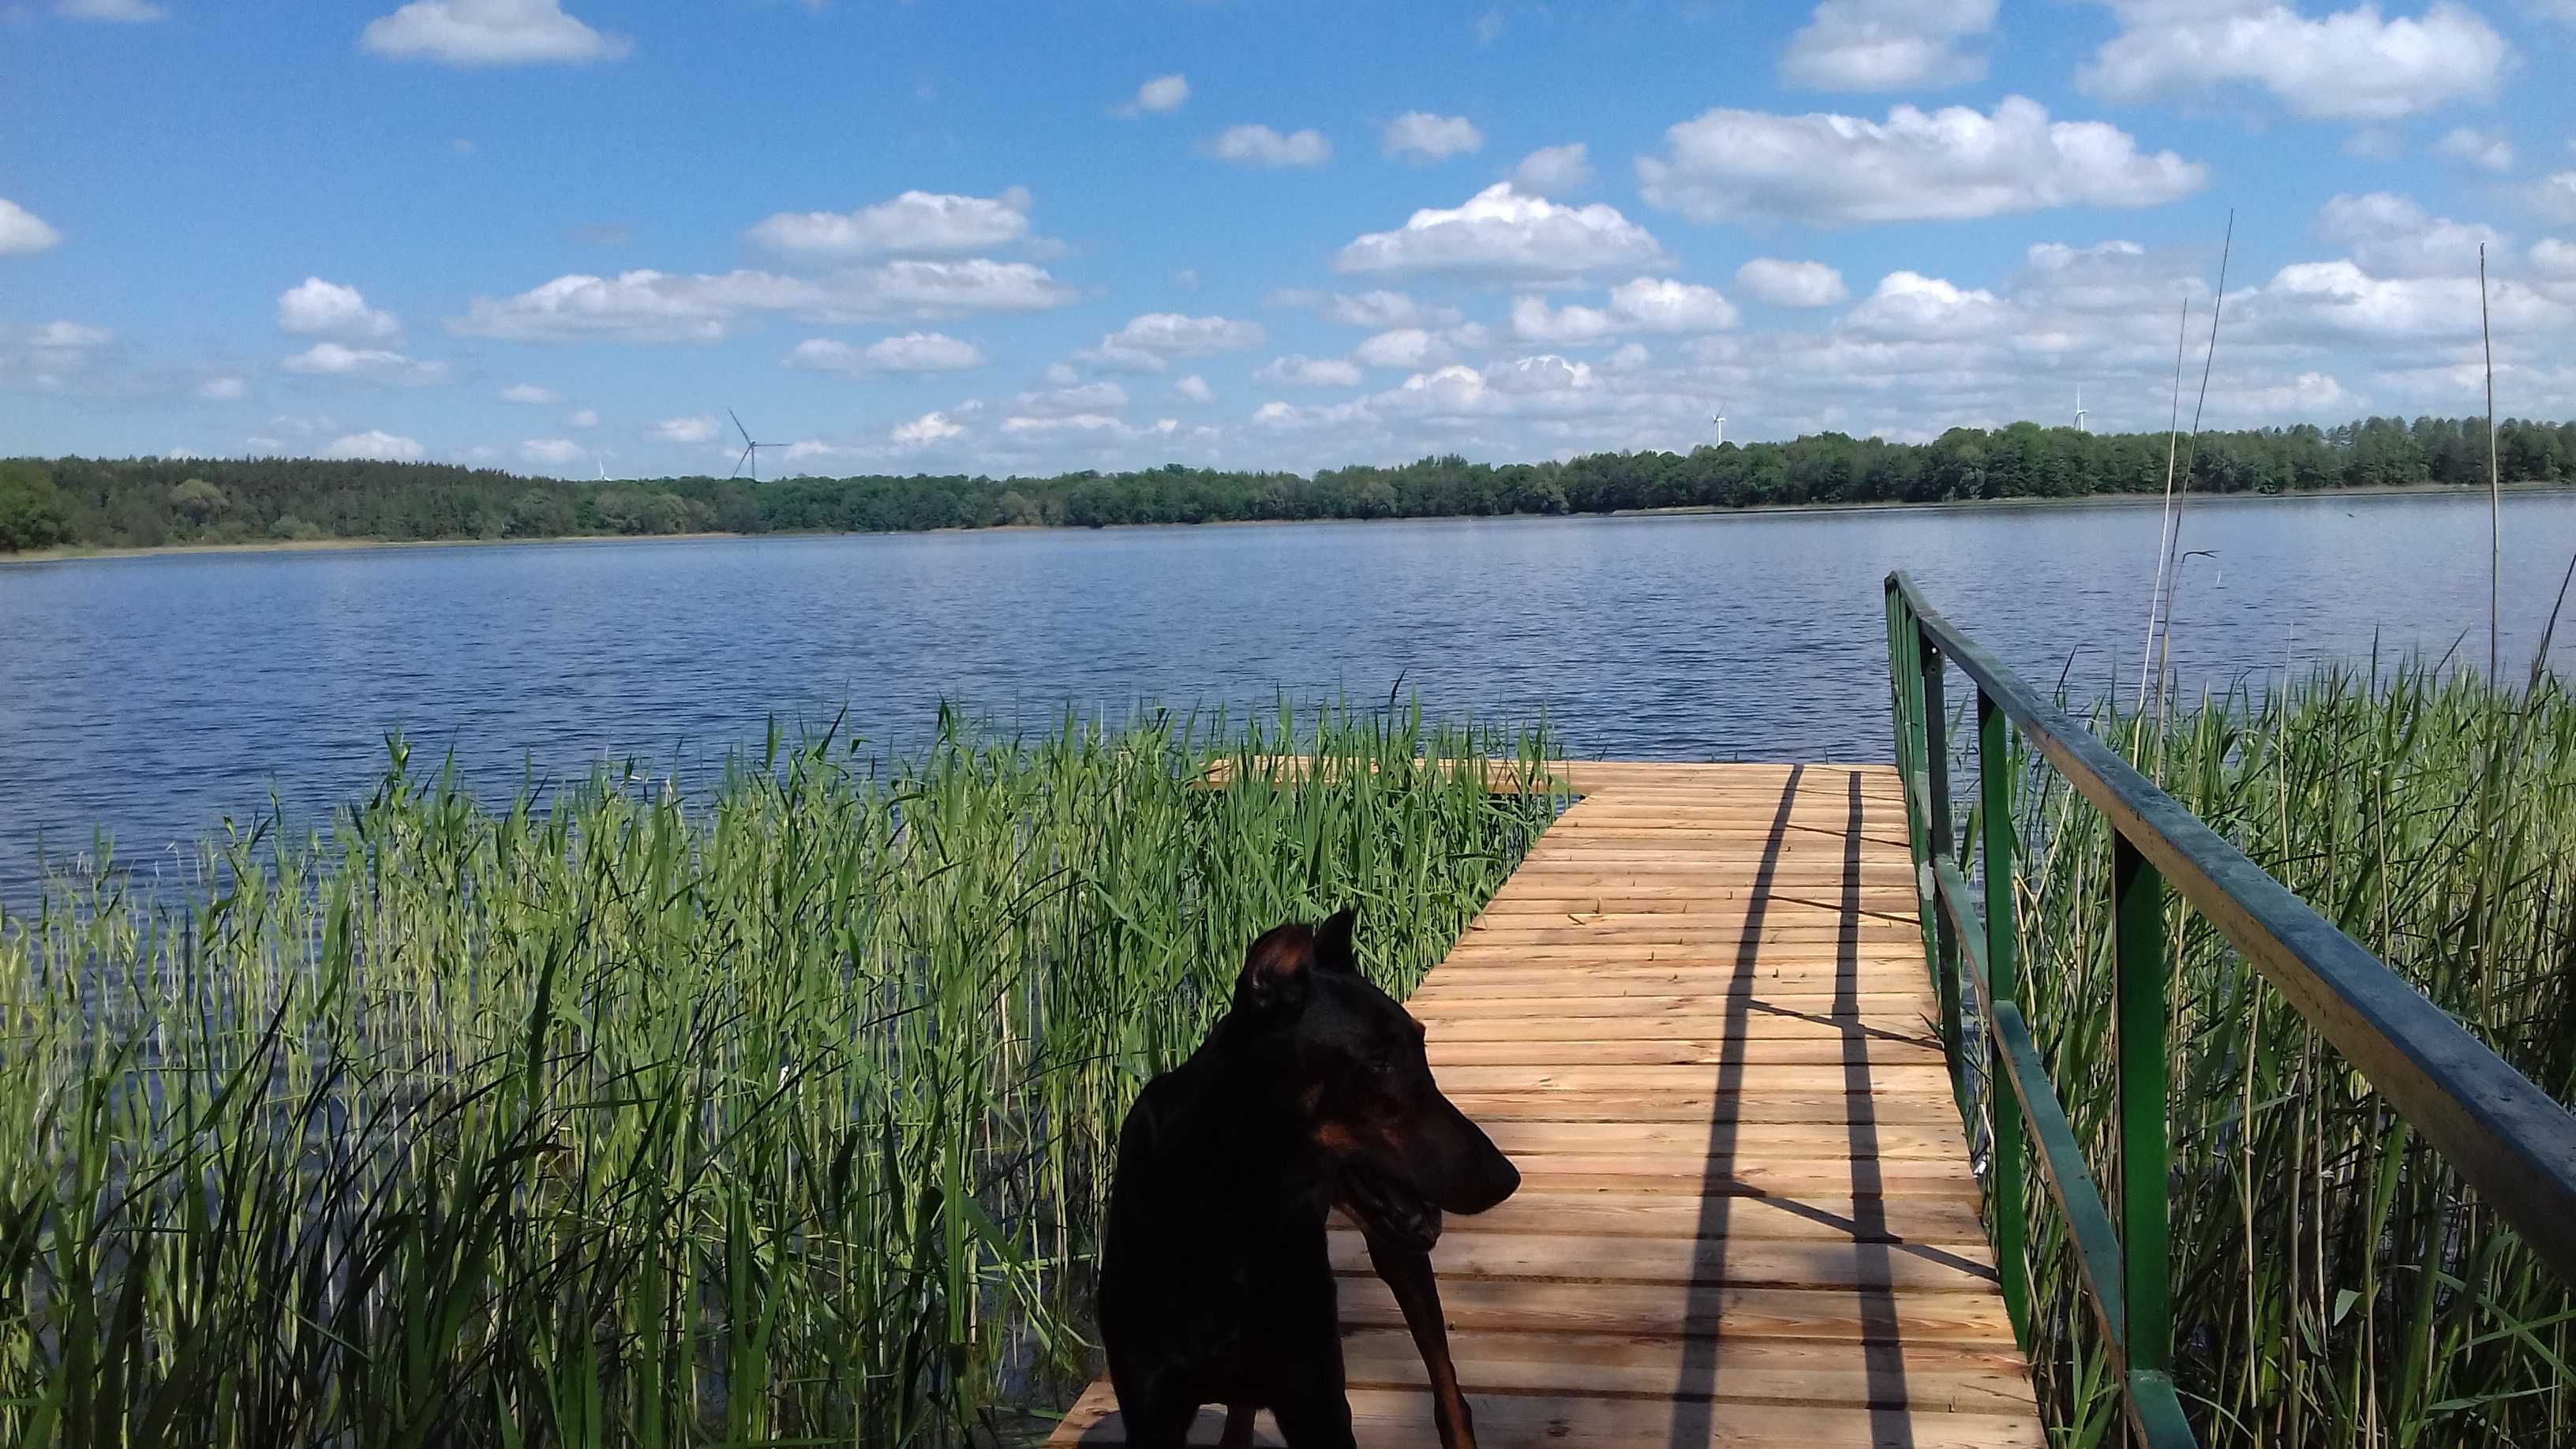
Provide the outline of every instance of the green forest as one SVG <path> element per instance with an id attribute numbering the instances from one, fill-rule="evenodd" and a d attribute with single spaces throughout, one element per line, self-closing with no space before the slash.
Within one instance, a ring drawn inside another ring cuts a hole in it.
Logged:
<path id="1" fill-rule="evenodd" d="M 1397 467 L 1355 466 L 1312 474 L 1163 467 L 1132 473 L 1073 472 L 1044 478 L 951 475 L 803 477 L 763 482 L 697 476 L 632 482 L 571 482 L 448 465 L 306 459 L 16 459 L 0 462 L 0 551 L 325 539 L 420 540 L 696 533 L 877 532 L 962 528 L 1594 513 L 1663 508 L 1965 501 L 2160 492 L 2166 483 L 2168 435 L 2091 433 L 2024 422 L 1998 430 L 1956 428 L 1923 445 L 1831 433 L 1675 452 L 1599 453 L 1570 460 L 1492 465 L 1444 455 Z M 2190 492 L 2257 493 L 2401 485 L 2479 485 L 2488 478 L 2484 419 L 2372 418 L 2332 428 L 2305 426 L 2205 434 L 2186 444 Z M 2505 421 L 2498 431 L 2498 467 L 2505 482 L 2550 482 L 2576 476 L 2576 423 Z"/>

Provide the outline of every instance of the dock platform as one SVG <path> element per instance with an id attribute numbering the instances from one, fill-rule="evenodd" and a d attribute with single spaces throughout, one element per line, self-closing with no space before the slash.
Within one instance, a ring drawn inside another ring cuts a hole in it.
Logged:
<path id="1" fill-rule="evenodd" d="M 1953 1449 L 2045 1445 L 2026 1363 L 2016 1348 L 1978 1208 L 1979 1193 L 1939 1042 L 1897 772 L 1886 766 L 1602 763 L 1561 767 L 1580 799 L 1549 829 L 1411 998 L 1440 1084 L 1522 1168 L 1522 1190 L 1490 1214 L 1450 1218 L 1434 1257 L 1454 1355 L 1483 1449 L 1607 1446 Z M 1332 1235 L 1356 1438 L 1365 1449 L 1436 1444 L 1423 1370 L 1392 1296 L 1372 1273 L 1357 1229 L 1336 1221 Z M 1124 1444 L 1106 1381 L 1078 1400 L 1049 1446 Z M 1209 1409 L 1191 1442 L 1215 1444 L 1223 1413 Z M 1264 1413 L 1258 1443 L 1281 1443 Z"/>

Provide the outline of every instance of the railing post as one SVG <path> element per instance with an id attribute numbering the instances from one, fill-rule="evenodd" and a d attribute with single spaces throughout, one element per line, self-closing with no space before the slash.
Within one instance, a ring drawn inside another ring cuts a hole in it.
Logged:
<path id="1" fill-rule="evenodd" d="M 1988 977 L 1979 1008 L 1990 1015 L 1998 1003 L 2018 1003 L 2017 943 L 2013 889 L 2015 839 L 2011 800 L 2010 721 L 1981 685 L 1976 696 L 1979 737 L 1980 833 L 1979 844 Z M 1980 1032 L 1985 1050 L 1995 1241 L 2001 1290 L 2018 1343 L 2026 1350 L 2029 1344 L 2029 1277 L 2023 1177 L 2025 1154 L 2021 1113 L 1995 1057 L 1992 1032 Z"/>
<path id="2" fill-rule="evenodd" d="M 2168 981 L 2163 882 L 2160 873 L 2115 828 L 2113 865 L 2115 981 L 2119 1111 L 2118 1135 L 2127 1370 L 2132 1374 L 2170 1375 L 2171 1354 L 2168 1092 Z"/>
<path id="3" fill-rule="evenodd" d="M 1904 799 L 1909 848 L 1916 876 L 1919 924 L 1927 972 L 1937 956 L 1935 925 L 1937 912 L 1920 766 L 1922 755 L 1920 673 L 1916 650 L 1920 635 L 1915 620 L 1900 591 L 1890 585 L 1888 635 L 1892 705 L 1896 734 L 1896 762 Z"/>
<path id="4" fill-rule="evenodd" d="M 1963 1057 L 1958 950 L 1955 929 L 1946 911 L 1941 910 L 1932 865 L 1942 858 L 1955 858 L 1959 841 L 1952 828 L 1949 790 L 1943 659 L 1938 645 L 1918 628 L 1914 631 L 1920 695 L 1926 827 L 1930 839 L 1922 874 L 1923 908 L 1932 919 L 1932 968 L 1938 994 L 1945 1056 L 1964 1121 L 1967 1101 Z"/>

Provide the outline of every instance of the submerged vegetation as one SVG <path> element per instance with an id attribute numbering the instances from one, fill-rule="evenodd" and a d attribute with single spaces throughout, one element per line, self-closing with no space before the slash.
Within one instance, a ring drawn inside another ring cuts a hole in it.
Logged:
<path id="1" fill-rule="evenodd" d="M 2175 906 L 2171 1079 L 2173 1281 L 2178 1387 L 2204 1446 L 2557 1445 L 2576 1441 L 2576 1294 L 2469 1194 L 2454 1173 L 2200 916 Z M 2132 719 L 2098 716 L 2096 726 L 2173 795 L 2562 1102 L 2576 1101 L 2576 702 L 2546 673 L 2524 690 L 2408 667 L 2387 678 L 2330 670 L 2260 697 L 2239 693 L 2180 713 L 2162 734 Z M 2020 901 L 2023 1006 L 2091 1162 L 2114 1164 L 2118 1094 L 2112 1021 L 2111 838 L 2099 815 L 2043 770 L 2024 777 L 2019 827 L 2030 848 Z M 2035 1365 L 2065 1445 L 2113 1445 L 2125 1440 L 2119 1398 L 2057 1221 L 2032 1174 Z"/>
<path id="2" fill-rule="evenodd" d="M 1056 1401 L 1082 1365 L 1086 1272 L 1116 1123 L 1140 1082 L 1196 1045 L 1258 929 L 1358 903 L 1363 962 L 1390 989 L 1408 990 L 1551 818 L 1548 799 L 1487 794 L 1479 772 L 1424 762 L 1540 755 L 1543 739 L 1424 728 L 1418 715 L 1300 721 L 1298 746 L 1365 764 L 1318 784 L 1272 776 L 1260 761 L 1292 732 L 1164 721 L 1005 743 L 950 728 L 920 757 L 879 769 L 826 741 L 745 761 L 705 800 L 605 775 L 552 800 L 489 810 L 396 754 L 378 792 L 312 841 L 253 832 L 205 845 L 190 900 L 140 897 L 110 868 L 54 880 L 36 911 L 0 923 L 0 1442 L 147 1446 L 932 1445 L 1014 1438 L 1013 1406 Z"/>
<path id="3" fill-rule="evenodd" d="M 800 477 L 764 483 L 699 477 L 585 484 L 440 464 L 273 458 L 0 460 L 0 551 L 56 546 L 125 547 L 337 538 L 416 540 L 688 533 L 869 532 L 965 528 L 1602 513 L 1636 509 L 1997 500 L 2156 492 L 2167 486 L 2167 434 L 2100 434 L 2022 422 L 2000 429 L 1955 428 L 1922 445 L 1823 433 L 1792 440 L 1494 465 L 1444 455 L 1397 467 L 1355 466 L 1313 473 L 1168 466 L 1122 473 L 1075 472 L 1046 477 L 951 475 Z M 2486 484 L 2486 421 L 2424 417 L 2202 434 L 2194 440 L 2183 487 L 2194 493 L 2276 493 L 2293 489 Z M 2506 482 L 2552 482 L 2576 476 L 2576 424 L 2506 420 L 2497 435 L 2496 460 Z"/>

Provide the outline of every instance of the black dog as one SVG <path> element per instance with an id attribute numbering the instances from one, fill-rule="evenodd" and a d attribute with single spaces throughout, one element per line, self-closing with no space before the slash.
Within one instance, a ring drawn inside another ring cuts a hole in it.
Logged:
<path id="1" fill-rule="evenodd" d="M 1122 1126 L 1105 1239 L 1098 1309 L 1112 1380 L 1130 1443 L 1152 1449 L 1180 1445 L 1201 1406 L 1222 1403 L 1245 1430 L 1253 1410 L 1269 1407 L 1293 1449 L 1343 1449 L 1353 1443 L 1324 1223 L 1336 1201 L 1352 1206 L 1429 1359 L 1429 1343 L 1414 1304 L 1429 1292 L 1429 1332 L 1441 1334 L 1427 1250 L 1438 1233 L 1438 1210 L 1476 1214 L 1506 1199 L 1519 1185 L 1517 1169 L 1437 1088 L 1425 1059 L 1422 1027 L 1358 972 L 1351 948 L 1353 913 L 1345 910 L 1319 927 L 1279 926 L 1252 943 L 1229 1011 L 1187 1063 L 1147 1084 Z"/>

